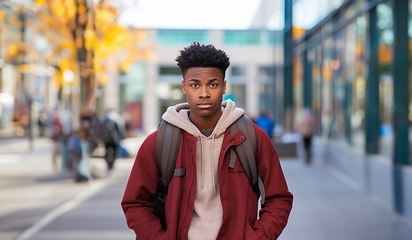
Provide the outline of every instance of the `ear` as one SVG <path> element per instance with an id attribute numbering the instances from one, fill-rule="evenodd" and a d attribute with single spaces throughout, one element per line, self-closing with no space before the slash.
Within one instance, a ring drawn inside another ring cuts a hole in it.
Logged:
<path id="1" fill-rule="evenodd" d="M 181 82 L 182 86 L 182 91 L 184 95 L 186 95 L 185 84 L 184 78 Z"/>
<path id="2" fill-rule="evenodd" d="M 227 93 L 226 92 L 226 80 L 224 80 L 223 83 L 223 94 Z"/>

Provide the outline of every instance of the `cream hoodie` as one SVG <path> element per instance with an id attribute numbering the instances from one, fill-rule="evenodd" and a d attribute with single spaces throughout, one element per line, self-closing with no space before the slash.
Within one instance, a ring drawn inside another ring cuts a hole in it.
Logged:
<path id="1" fill-rule="evenodd" d="M 219 155 L 221 150 L 224 134 L 227 128 L 240 117 L 244 114 L 244 110 L 236 107 L 235 103 L 230 100 L 222 102 L 222 114 L 211 135 L 207 137 L 201 133 L 199 129 L 190 121 L 188 116 L 189 108 L 188 102 L 169 107 L 162 117 L 166 121 L 184 130 L 194 136 L 198 137 L 196 156 L 197 184 L 197 189 L 194 204 L 194 210 L 188 234 L 188 240 L 215 240 L 219 232 L 222 222 L 222 217 L 223 213 L 218 182 L 218 175 L 217 171 Z"/>

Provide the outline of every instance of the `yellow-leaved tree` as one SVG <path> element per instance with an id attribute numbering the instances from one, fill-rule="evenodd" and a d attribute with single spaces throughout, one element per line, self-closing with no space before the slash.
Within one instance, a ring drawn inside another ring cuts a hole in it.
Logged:
<path id="1" fill-rule="evenodd" d="M 120 13 L 119 9 L 113 6 L 109 0 L 92 1 L 80 0 L 36 0 L 37 7 L 39 5 L 38 16 L 46 27 L 44 33 L 47 37 L 49 42 L 54 45 L 50 55 L 45 57 L 52 61 L 58 60 L 58 66 L 57 77 L 58 81 L 61 85 L 66 84 L 63 73 L 67 70 L 71 70 L 79 76 L 83 106 L 84 110 L 94 109 L 95 101 L 94 93 L 97 85 L 104 85 L 110 80 L 107 74 L 107 70 L 115 61 L 120 71 L 126 71 L 132 62 L 138 60 L 149 60 L 152 58 L 151 51 L 151 47 L 146 44 L 145 33 L 143 29 L 130 29 L 118 24 L 117 19 Z"/>

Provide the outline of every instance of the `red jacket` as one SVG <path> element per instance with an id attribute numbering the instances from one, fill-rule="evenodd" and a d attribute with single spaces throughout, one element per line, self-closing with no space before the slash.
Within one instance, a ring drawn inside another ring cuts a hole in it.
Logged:
<path id="1" fill-rule="evenodd" d="M 258 205 L 258 197 L 251 187 L 239 161 L 236 161 L 235 168 L 229 168 L 230 147 L 241 144 L 243 140 L 241 131 L 232 136 L 229 130 L 226 130 L 219 159 L 218 170 L 220 195 L 223 209 L 223 222 L 217 239 L 231 240 L 248 239 L 277 239 L 286 225 L 292 206 L 293 196 L 289 191 L 282 171 L 277 153 L 272 142 L 263 130 L 255 125 L 258 149 L 257 167 L 259 176 L 263 179 L 265 190 L 265 203 L 259 213 L 259 219 L 257 219 Z M 173 177 L 169 185 L 166 203 L 166 213 L 167 231 L 163 230 L 159 220 L 153 213 L 153 204 L 160 178 L 156 163 L 156 154 L 155 147 L 157 130 L 146 138 L 139 150 L 127 184 L 121 204 L 126 217 L 127 224 L 135 233 L 139 240 L 187 239 L 188 231 L 192 216 L 196 191 L 196 146 L 197 138 L 183 131 L 181 140 L 180 149 L 176 163 L 176 168 L 186 168 L 186 175 L 182 177 Z"/>

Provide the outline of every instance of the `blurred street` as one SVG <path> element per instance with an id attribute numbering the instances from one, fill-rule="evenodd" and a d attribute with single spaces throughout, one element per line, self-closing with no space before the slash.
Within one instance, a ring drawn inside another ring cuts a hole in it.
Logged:
<path id="1" fill-rule="evenodd" d="M 127 227 L 120 206 L 120 199 L 123 193 L 123 188 L 133 162 L 133 158 L 119 158 L 116 163 L 116 169 L 113 175 L 109 177 L 104 176 L 106 164 L 102 158 L 92 158 L 92 170 L 101 177 L 85 183 L 75 183 L 68 172 L 54 172 L 51 164 L 52 142 L 48 139 L 35 139 L 33 146 L 35 150 L 29 151 L 28 140 L 0 139 L 0 240 L 21 239 L 132 239 L 133 233 Z M 133 143 L 138 145 L 139 139 L 126 139 Z"/>
<path id="2" fill-rule="evenodd" d="M 117 160 L 114 175 L 91 180 L 87 183 L 74 183 L 69 174 L 57 173 L 53 172 L 50 158 L 52 145 L 48 139 L 35 139 L 33 151 L 29 151 L 24 140 L 3 140 L 1 141 L 0 156 L 0 240 L 94 240 L 119 240 L 134 239 L 134 234 L 126 225 L 120 203 L 126 181 L 133 162 L 133 158 L 121 158 Z M 312 166 L 305 166 L 300 158 L 282 158 L 282 165 L 291 191 L 295 197 L 294 205 L 288 225 L 279 239 L 286 240 L 307 239 L 312 240 L 370 240 L 412 240 L 412 223 L 404 217 L 397 215 L 367 195 L 351 182 L 323 164 L 318 157 Z M 94 158 L 92 164 L 95 171 L 105 171 L 102 159 Z M 138 148 L 142 138 L 127 139 L 128 149 Z"/>
<path id="3" fill-rule="evenodd" d="M 277 146 L 288 185 L 295 198 L 289 222 L 279 240 L 412 240 L 412 24 L 412 0 L 336 0 L 332 1 L 316 0 L 199 1 L 123 0 L 116 1 L 68 0 L 0 0 L 0 240 L 118 240 L 135 239 L 134 232 L 127 227 L 120 203 L 136 152 L 145 136 L 157 128 L 164 112 L 171 106 L 188 101 L 181 82 L 186 72 L 176 60 L 176 55 L 192 43 L 211 44 L 228 54 L 230 64 L 223 74 L 226 82 L 223 100 L 233 100 L 249 117 L 257 122 L 264 112 L 272 121 L 274 129 L 268 131 Z M 314 163 L 305 166 L 301 141 L 304 137 L 307 145 L 312 141 L 299 130 L 302 109 L 312 112 Z M 198 18 L 199 10 L 214 13 L 214 18 Z M 77 170 L 75 174 L 68 171 L 69 166 Z M 57 167 L 52 159 L 57 159 Z"/>

